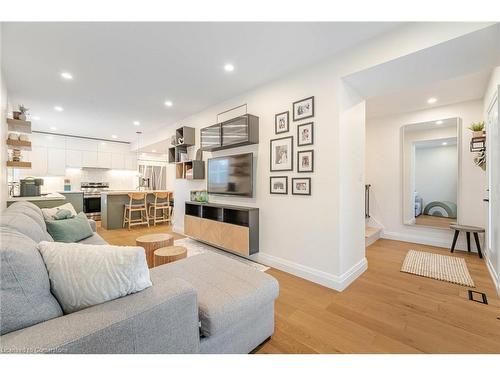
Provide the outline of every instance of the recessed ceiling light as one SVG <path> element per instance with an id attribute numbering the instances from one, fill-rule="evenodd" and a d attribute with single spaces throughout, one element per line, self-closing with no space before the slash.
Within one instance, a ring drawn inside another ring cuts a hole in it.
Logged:
<path id="1" fill-rule="evenodd" d="M 64 111 L 63 107 L 59 106 L 54 106 L 54 110 L 60 112 Z"/>
<path id="2" fill-rule="evenodd" d="M 447 142 L 443 142 L 442 145 L 445 146 L 447 145 Z"/>
<path id="3" fill-rule="evenodd" d="M 114 139 L 117 139 L 118 137 L 118 136 L 113 134 L 113 135 L 110 136 Z"/>
<path id="4" fill-rule="evenodd" d="M 140 126 L 140 122 L 139 121 L 135 121 L 134 120 L 133 125 L 138 126 Z"/>
<path id="5" fill-rule="evenodd" d="M 439 125 L 443 124 L 443 121 L 441 120 L 439 120 L 435 122 L 437 123 L 435 124 Z"/>
<path id="6" fill-rule="evenodd" d="M 40 117 L 38 116 L 31 116 L 31 119 L 36 121 L 40 120 Z"/>
<path id="7" fill-rule="evenodd" d="M 156 149 L 152 149 L 152 152 L 155 153 L 156 151 Z"/>
<path id="8" fill-rule="evenodd" d="M 68 72 L 62 72 L 61 75 L 62 78 L 66 80 L 72 80 L 73 78 L 72 74 Z"/>
<path id="9" fill-rule="evenodd" d="M 52 126 L 51 125 L 50 130 L 56 130 L 58 129 L 54 126 Z"/>
<path id="10" fill-rule="evenodd" d="M 174 106 L 173 105 L 172 101 L 167 100 L 167 102 L 166 100 L 164 104 L 166 105 L 164 106 L 170 107 Z"/>
<path id="11" fill-rule="evenodd" d="M 226 72 L 230 72 L 234 71 L 234 65 L 233 65 L 229 63 L 228 63 L 224 65 L 224 69 Z"/>
<path id="12" fill-rule="evenodd" d="M 433 97 L 432 97 L 428 99 L 427 102 L 428 104 L 432 104 L 437 102 L 437 98 Z"/>

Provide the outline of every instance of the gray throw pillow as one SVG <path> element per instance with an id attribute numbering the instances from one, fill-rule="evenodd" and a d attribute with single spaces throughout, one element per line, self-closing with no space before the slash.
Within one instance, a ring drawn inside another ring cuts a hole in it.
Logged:
<path id="1" fill-rule="evenodd" d="M 60 209 L 62 210 L 58 210 L 56 214 L 52 215 L 55 220 L 61 220 L 68 219 L 73 217 L 73 215 L 71 211 L 66 209 Z"/>
<path id="2" fill-rule="evenodd" d="M 82 212 L 73 218 L 62 220 L 46 220 L 47 230 L 48 232 L 56 242 L 63 242 L 68 243 L 77 242 L 93 235 L 92 229 L 85 214 Z"/>
<path id="3" fill-rule="evenodd" d="M 0 295 L 0 334 L 3 335 L 51 319 L 62 316 L 62 310 L 55 297 L 51 294 L 48 273 L 44 262 L 35 242 L 23 234 L 8 228 L 0 228 L 0 260 L 1 264 Z"/>

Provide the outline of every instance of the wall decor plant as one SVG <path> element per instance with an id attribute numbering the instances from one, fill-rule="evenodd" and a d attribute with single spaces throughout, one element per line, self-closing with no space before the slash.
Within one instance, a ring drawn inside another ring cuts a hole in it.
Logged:
<path id="1" fill-rule="evenodd" d="M 477 137 L 481 137 L 485 135 L 485 124 L 483 120 L 482 122 L 472 123 L 469 127 L 469 128 L 473 133 L 473 137 L 475 138 Z"/>

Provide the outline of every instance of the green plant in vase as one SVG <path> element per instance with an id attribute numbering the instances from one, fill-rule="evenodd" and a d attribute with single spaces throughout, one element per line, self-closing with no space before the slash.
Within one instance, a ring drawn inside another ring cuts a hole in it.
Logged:
<path id="1" fill-rule="evenodd" d="M 469 128 L 473 133 L 473 137 L 481 137 L 485 135 L 485 124 L 483 120 L 482 122 L 472 123 L 469 127 Z"/>

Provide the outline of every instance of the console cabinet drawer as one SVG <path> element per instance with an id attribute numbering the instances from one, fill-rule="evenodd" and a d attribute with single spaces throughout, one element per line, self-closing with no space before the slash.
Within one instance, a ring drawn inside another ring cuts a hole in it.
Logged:
<path id="1" fill-rule="evenodd" d="M 200 219 L 201 221 L 200 230 L 200 234 L 199 239 L 210 244 L 217 246 L 221 246 L 222 234 L 222 230 L 221 223 L 213 220 L 207 219 Z"/>
<path id="2" fill-rule="evenodd" d="M 232 224 L 224 223 L 219 223 L 221 227 L 221 230 L 224 235 L 222 236 L 220 246 L 224 248 L 243 255 L 248 257 L 250 254 L 249 248 L 250 240 L 250 235 L 248 227 L 240 226 Z"/>
<path id="3" fill-rule="evenodd" d="M 188 237 L 199 238 L 200 236 L 200 229 L 201 219 L 197 217 L 186 215 L 185 214 L 184 221 L 184 231 L 185 235 L 190 236 Z"/>

